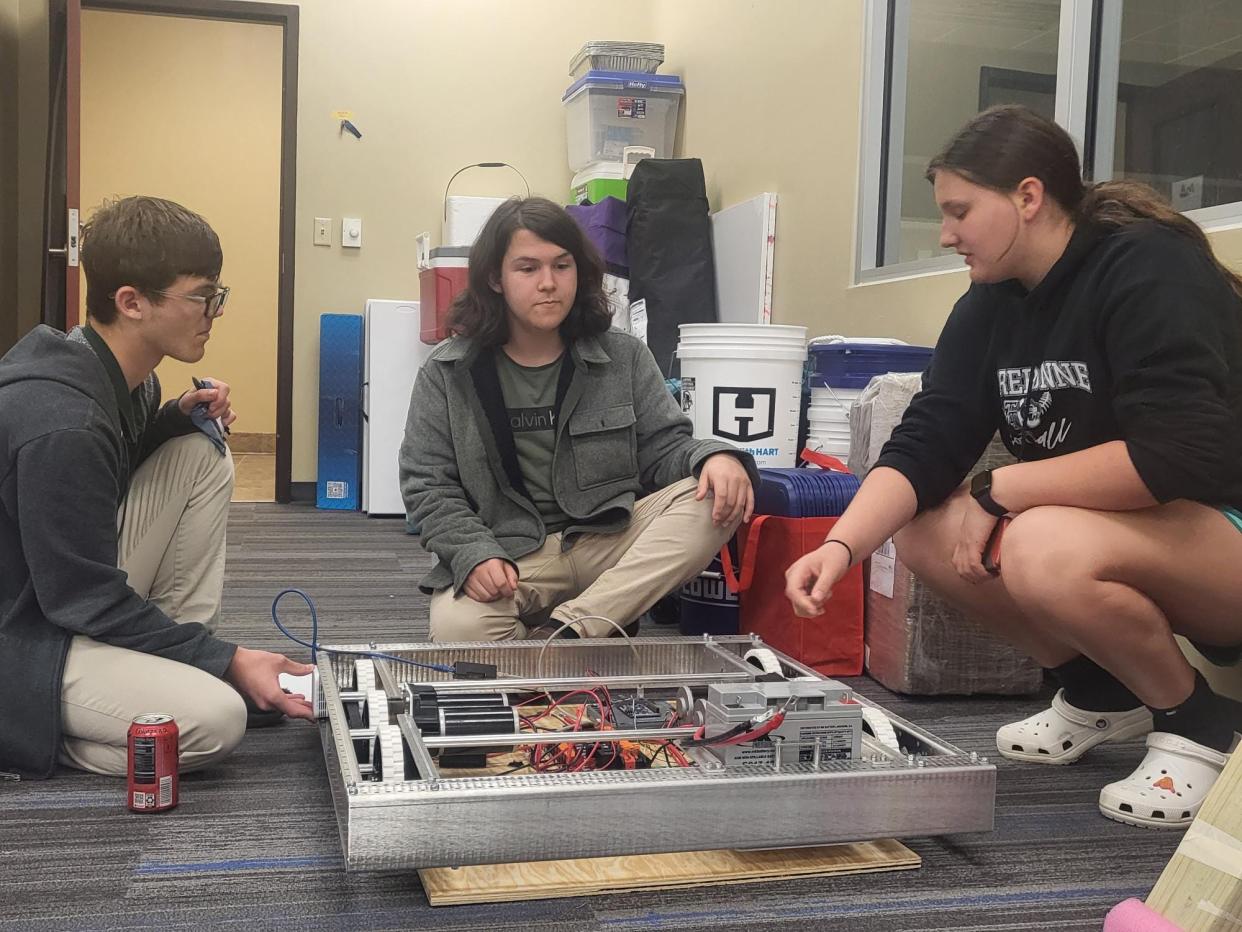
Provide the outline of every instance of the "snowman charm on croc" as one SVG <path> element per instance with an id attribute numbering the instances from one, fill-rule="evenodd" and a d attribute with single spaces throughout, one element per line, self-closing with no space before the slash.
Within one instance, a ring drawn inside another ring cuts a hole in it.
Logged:
<path id="1" fill-rule="evenodd" d="M 1117 821 L 1146 828 L 1184 828 L 1192 822 L 1212 786 L 1226 765 L 1229 755 L 1177 735 L 1164 732 L 1152 732 L 1146 737 L 1147 753 L 1137 770 L 1126 779 L 1106 785 L 1100 793 L 1099 807 L 1102 814 Z"/>

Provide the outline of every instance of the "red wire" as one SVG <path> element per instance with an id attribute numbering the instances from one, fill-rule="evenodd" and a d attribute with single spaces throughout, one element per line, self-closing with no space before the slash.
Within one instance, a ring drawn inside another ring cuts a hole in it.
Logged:
<path id="1" fill-rule="evenodd" d="M 712 746 L 726 746 L 750 742 L 762 737 L 779 727 L 784 722 L 785 712 L 779 711 L 768 722 L 751 731 L 717 743 Z"/>

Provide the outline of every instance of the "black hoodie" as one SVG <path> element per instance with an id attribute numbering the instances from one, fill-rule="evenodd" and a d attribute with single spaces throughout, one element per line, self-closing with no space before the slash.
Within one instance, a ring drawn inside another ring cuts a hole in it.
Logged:
<path id="1" fill-rule="evenodd" d="M 134 394 L 134 421 L 123 420 L 108 366 L 116 367 L 115 359 L 101 360 L 79 329 L 67 335 L 40 325 L 0 360 L 0 770 L 40 779 L 52 775 L 61 741 L 60 694 L 65 658 L 73 635 L 85 635 L 101 642 L 190 664 L 221 677 L 232 659 L 235 646 L 214 637 L 199 623 L 177 624 L 128 587 L 126 573 L 118 568 L 117 516 L 134 468 L 160 441 L 182 431 L 187 422 L 172 402 L 160 410 L 158 382 L 152 374 Z"/>
<path id="2" fill-rule="evenodd" d="M 959 485 L 997 429 L 1009 450 L 1021 461 L 1047 459 L 1122 439 L 1140 477 L 1159 503 L 1184 498 L 1216 506 L 1242 507 L 1242 302 L 1204 254 L 1187 236 L 1149 220 L 1115 229 L 1082 224 L 1045 278 L 1029 294 L 1016 281 L 973 285 L 957 303 L 939 339 L 921 391 L 912 402 L 875 465 L 897 468 L 913 484 L 921 511 L 939 504 Z"/>

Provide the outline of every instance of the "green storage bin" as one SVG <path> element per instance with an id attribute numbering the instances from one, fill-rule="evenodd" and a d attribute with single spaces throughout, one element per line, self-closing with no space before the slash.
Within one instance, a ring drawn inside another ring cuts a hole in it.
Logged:
<path id="1" fill-rule="evenodd" d="M 579 183 L 570 190 L 570 203 L 579 204 L 585 201 L 594 204 L 600 201 L 609 196 L 625 201 L 629 180 L 612 178 L 596 178 Z"/>

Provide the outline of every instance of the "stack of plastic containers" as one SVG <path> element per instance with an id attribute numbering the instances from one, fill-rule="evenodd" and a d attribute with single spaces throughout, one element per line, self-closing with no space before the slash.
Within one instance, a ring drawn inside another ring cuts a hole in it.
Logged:
<path id="1" fill-rule="evenodd" d="M 890 372 L 922 372 L 930 361 L 933 348 L 907 345 L 896 341 L 872 338 L 841 339 L 835 338 L 828 342 L 812 341 L 809 347 L 809 395 L 807 444 L 811 449 L 844 459 L 850 455 L 850 413 L 855 401 L 874 376 Z"/>
<path id="2" fill-rule="evenodd" d="M 578 204 L 585 200 L 595 203 L 607 196 L 625 199 L 629 171 L 639 157 L 671 158 L 680 102 L 685 90 L 679 76 L 654 74 L 665 56 L 662 44 L 596 41 L 586 43 L 572 59 L 569 73 L 575 79 L 562 98 L 566 113 L 568 165 L 575 174 L 571 186 L 571 201 Z"/>

